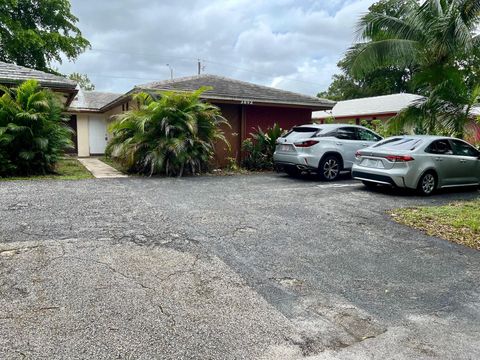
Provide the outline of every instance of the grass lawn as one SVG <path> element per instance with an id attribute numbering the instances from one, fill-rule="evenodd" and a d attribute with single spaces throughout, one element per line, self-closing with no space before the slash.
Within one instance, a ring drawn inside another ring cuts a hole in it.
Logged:
<path id="1" fill-rule="evenodd" d="M 391 215 L 395 221 L 415 228 L 423 231 L 430 235 L 440 237 L 459 244 L 480 250 L 480 199 L 475 201 L 459 202 L 453 203 L 445 206 L 421 207 L 398 209 L 391 212 Z"/>
<path id="2" fill-rule="evenodd" d="M 60 180 L 72 180 L 89 179 L 94 177 L 91 174 L 77 159 L 65 157 L 63 158 L 57 163 L 56 174 L 41 175 L 26 177 L 15 177 L 1 178 L 0 176 L 0 181 L 23 180 L 45 180 L 49 179 Z"/>

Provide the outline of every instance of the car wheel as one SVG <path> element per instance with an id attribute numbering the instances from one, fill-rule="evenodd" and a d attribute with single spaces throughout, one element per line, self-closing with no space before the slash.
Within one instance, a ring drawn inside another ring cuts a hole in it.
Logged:
<path id="1" fill-rule="evenodd" d="M 325 181 L 332 181 L 338 178 L 341 168 L 341 164 L 338 157 L 333 155 L 329 155 L 322 159 L 319 165 L 318 174 L 320 178 Z"/>
<path id="2" fill-rule="evenodd" d="M 378 184 L 373 182 L 367 181 L 362 181 L 363 184 L 369 189 L 376 189 L 378 186 Z"/>
<path id="3" fill-rule="evenodd" d="M 436 177 L 434 173 L 429 171 L 422 175 L 419 181 L 418 185 L 417 190 L 420 194 L 424 196 L 428 196 L 432 194 L 435 190 L 437 187 L 437 181 Z"/>

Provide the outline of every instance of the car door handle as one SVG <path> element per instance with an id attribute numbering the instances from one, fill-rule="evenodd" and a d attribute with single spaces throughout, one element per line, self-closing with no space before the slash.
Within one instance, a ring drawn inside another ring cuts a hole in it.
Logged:
<path id="1" fill-rule="evenodd" d="M 336 145 L 344 145 L 340 142 L 337 142 Z"/>
<path id="2" fill-rule="evenodd" d="M 362 146 L 369 146 L 369 144 L 367 143 L 363 143 Z"/>
<path id="3" fill-rule="evenodd" d="M 435 158 L 435 161 L 439 161 L 440 162 L 444 160 L 441 158 Z"/>

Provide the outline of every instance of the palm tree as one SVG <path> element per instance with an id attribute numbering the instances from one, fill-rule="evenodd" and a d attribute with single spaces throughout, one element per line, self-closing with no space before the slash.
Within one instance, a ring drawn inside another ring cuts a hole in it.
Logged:
<path id="1" fill-rule="evenodd" d="M 403 67 L 453 65 L 459 54 L 464 54 L 480 44 L 475 32 L 480 20 L 480 0 L 426 0 L 422 4 L 415 0 L 411 0 L 405 3 L 400 9 L 397 16 L 371 12 L 364 16 L 358 24 L 358 31 L 360 38 L 367 41 L 356 45 L 350 50 L 356 52 L 351 66 L 354 73 L 359 74 L 373 70 L 382 65 L 395 65 Z"/>
<path id="2" fill-rule="evenodd" d="M 478 96 L 476 85 L 479 79 L 471 76 L 468 60 L 478 61 L 478 56 L 472 56 L 480 44 L 480 39 L 475 32 L 480 22 L 480 0 L 427 0 L 421 3 L 415 0 L 405 1 L 395 16 L 372 12 L 364 16 L 359 22 L 358 33 L 363 42 L 352 47 L 347 55 L 352 73 L 360 76 L 380 67 L 393 66 L 413 70 L 413 82 L 418 92 L 428 95 L 426 101 L 414 105 L 417 109 L 409 109 L 396 119 L 398 125 L 417 122 L 420 115 L 423 119 L 423 130 L 429 132 L 443 130 L 462 136 L 465 122 L 469 115 L 472 104 L 477 102 Z"/>
<path id="3" fill-rule="evenodd" d="M 107 148 L 107 153 L 132 172 L 137 172 L 150 175 L 159 174 L 182 176 L 185 172 L 194 173 L 205 171 L 214 155 L 214 147 L 217 141 L 222 141 L 228 144 L 219 126 L 228 124 L 227 120 L 222 116 L 218 107 L 200 100 L 200 96 L 208 88 L 202 88 L 192 93 L 167 92 L 155 93 L 140 93 L 134 96 L 133 100 L 138 103 L 138 108 L 119 115 L 116 121 L 111 127 L 113 137 Z"/>
<path id="4" fill-rule="evenodd" d="M 41 89 L 37 81 L 29 80 L 21 84 L 16 88 L 1 87 L 0 92 L 4 93 L 0 98 L 0 176 L 43 174 L 54 172 L 56 163 L 65 150 L 72 147 L 71 135 L 72 131 L 66 124 L 66 120 L 62 113 L 63 109 L 55 95 L 49 91 Z"/>

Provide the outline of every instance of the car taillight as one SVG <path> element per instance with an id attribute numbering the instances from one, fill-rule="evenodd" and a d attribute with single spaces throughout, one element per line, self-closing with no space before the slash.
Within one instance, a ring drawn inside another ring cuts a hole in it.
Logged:
<path id="1" fill-rule="evenodd" d="M 359 159 L 362 155 L 363 154 L 359 151 L 356 151 L 355 156 L 356 159 Z"/>
<path id="2" fill-rule="evenodd" d="M 306 140 L 301 142 L 295 143 L 293 144 L 297 147 L 310 147 L 318 143 L 319 143 L 319 141 L 313 140 Z"/>
<path id="3" fill-rule="evenodd" d="M 414 159 L 414 158 L 408 155 L 389 155 L 385 157 L 388 160 L 394 162 L 404 162 L 413 161 Z"/>

